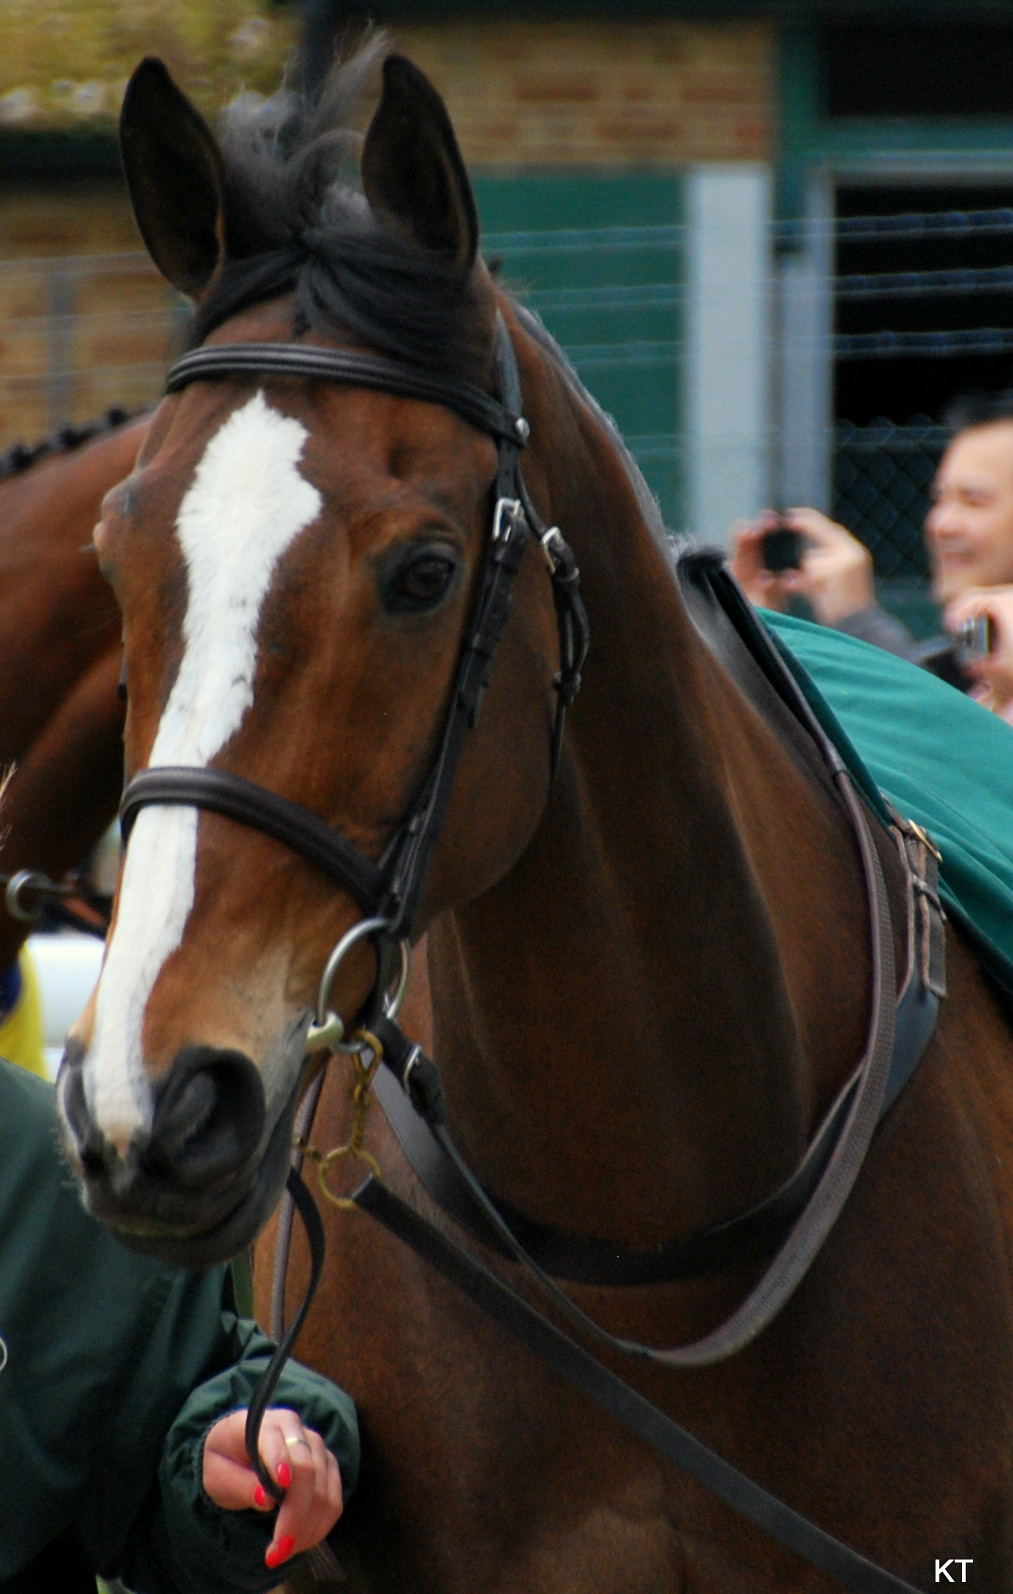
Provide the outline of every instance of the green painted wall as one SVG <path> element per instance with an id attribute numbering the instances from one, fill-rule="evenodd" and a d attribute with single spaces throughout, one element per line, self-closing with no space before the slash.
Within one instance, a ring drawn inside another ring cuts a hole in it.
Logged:
<path id="1" fill-rule="evenodd" d="M 566 351 L 590 391 L 616 421 L 657 496 L 669 525 L 681 525 L 684 491 L 681 463 L 681 352 L 683 337 L 683 182 L 678 173 L 650 173 L 616 176 L 570 174 L 482 175 L 474 184 L 483 227 L 485 259 L 501 262 L 502 280 L 537 312 Z"/>

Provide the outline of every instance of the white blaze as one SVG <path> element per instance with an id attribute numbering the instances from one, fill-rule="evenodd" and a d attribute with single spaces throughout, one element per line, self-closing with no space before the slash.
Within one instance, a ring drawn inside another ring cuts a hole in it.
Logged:
<path id="1" fill-rule="evenodd" d="M 253 700 L 259 617 L 279 560 L 296 536 L 320 514 L 321 494 L 299 473 L 298 462 L 308 433 L 300 423 L 271 409 L 261 392 L 233 414 L 209 442 L 180 508 L 176 527 L 188 576 L 188 605 L 183 627 L 184 654 L 151 751 L 149 766 L 206 766 L 236 732 Z M 152 1103 L 143 1068 L 142 1029 L 146 1005 L 165 961 L 179 944 L 193 903 L 198 815 L 195 808 L 151 806 L 138 813 L 127 850 L 116 925 L 98 987 L 93 1036 L 85 1066 L 85 1090 L 95 1122 L 122 1151 L 138 1128 L 150 1124 Z"/>

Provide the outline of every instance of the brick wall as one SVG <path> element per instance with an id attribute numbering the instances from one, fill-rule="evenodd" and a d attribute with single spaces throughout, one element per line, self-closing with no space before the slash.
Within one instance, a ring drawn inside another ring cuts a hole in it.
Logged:
<path id="1" fill-rule="evenodd" d="M 772 36 L 759 24 L 644 23 L 640 24 L 450 22 L 397 29 L 394 43 L 429 74 L 448 102 L 467 162 L 517 173 L 533 168 L 589 168 L 611 172 L 671 168 L 687 161 L 764 160 L 770 148 Z M 174 329 L 174 299 L 148 263 L 130 255 L 140 247 L 125 193 L 116 183 L 85 180 L 68 184 L 4 184 L 0 169 L 0 449 L 15 439 L 34 440 L 62 419 L 87 420 L 113 402 L 135 405 L 155 396 Z M 21 128 L 67 123 L 44 109 L 58 88 L 64 108 L 73 99 L 72 86 L 51 84 L 27 41 L 29 0 L 12 0 L 15 49 L 1 69 L 0 120 Z M 133 33 L 117 35 L 123 55 L 104 56 L 94 33 L 79 39 L 79 67 L 108 85 L 96 125 L 106 124 L 124 75 L 141 50 Z M 209 80 L 199 49 L 183 59 L 180 26 L 201 8 L 190 3 L 171 14 L 166 0 L 152 0 L 151 14 L 160 20 L 165 52 L 208 110 Z M 230 0 L 213 11 L 215 45 L 235 73 L 241 69 L 235 40 L 245 26 L 243 0 Z M 104 0 L 88 13 L 92 30 L 123 7 L 123 0 Z M 252 36 L 280 60 L 280 33 L 260 30 Z M 228 97 L 237 83 L 228 73 L 217 78 L 218 98 Z M 34 84 L 31 116 L 17 95 L 29 80 Z M 64 0 L 66 18 L 83 17 L 82 4 Z M 61 41 L 60 70 L 69 70 L 68 40 Z"/>
<path id="2" fill-rule="evenodd" d="M 773 80 L 773 35 L 766 25 L 672 22 L 615 24 L 589 21 L 568 23 L 451 23 L 397 29 L 397 46 L 429 74 L 447 101 L 467 162 L 501 166 L 599 166 L 613 169 L 703 161 L 761 160 L 770 157 Z"/>
<path id="3" fill-rule="evenodd" d="M 453 20 L 395 30 L 396 44 L 430 74 L 448 101 L 468 160 L 484 164 L 644 166 L 686 161 L 762 159 L 769 153 L 772 34 L 763 23 L 643 22 L 490 22 Z M 204 110 L 211 111 L 242 87 L 270 92 L 297 37 L 296 8 L 274 8 L 265 0 L 111 0 L 58 0 L 55 9 L 27 0 L 4 0 L 0 85 L 0 127 L 110 126 L 128 74 L 144 52 L 160 53 Z"/>
<path id="4" fill-rule="evenodd" d="M 34 441 L 67 419 L 87 421 L 115 403 L 134 408 L 157 396 L 173 332 L 176 299 L 142 252 L 126 193 L 114 183 L 89 180 L 71 184 L 19 184 L 0 191 L 0 448 L 15 440 Z"/>

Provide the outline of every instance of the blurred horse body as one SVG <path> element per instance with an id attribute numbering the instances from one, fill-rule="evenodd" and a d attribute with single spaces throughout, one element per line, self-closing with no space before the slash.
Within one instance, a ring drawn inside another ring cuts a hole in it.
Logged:
<path id="1" fill-rule="evenodd" d="M 29 867 L 57 879 L 84 860 L 115 815 L 121 789 L 124 707 L 118 691 L 122 622 L 114 596 L 99 571 L 91 535 L 107 491 L 131 471 L 148 423 L 146 418 L 99 427 L 68 434 L 68 441 L 41 452 L 13 451 L 16 463 L 30 461 L 0 481 L 0 770 L 13 767 L 0 814 L 0 870 L 7 876 Z M 0 970 L 11 965 L 32 926 L 0 911 Z"/>

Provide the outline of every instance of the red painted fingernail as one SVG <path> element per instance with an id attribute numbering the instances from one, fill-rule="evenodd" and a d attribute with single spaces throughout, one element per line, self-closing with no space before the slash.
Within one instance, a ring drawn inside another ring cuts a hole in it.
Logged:
<path id="1" fill-rule="evenodd" d="M 277 1473 L 277 1481 L 282 1488 L 287 1490 L 290 1486 L 291 1482 L 291 1472 L 287 1462 L 283 1462 L 278 1466 Z"/>
<path id="2" fill-rule="evenodd" d="M 268 1497 L 263 1485 L 258 1484 L 253 1497 L 255 1505 L 262 1508 L 266 1507 L 268 1503 Z"/>
<path id="3" fill-rule="evenodd" d="M 265 1557 L 266 1564 L 272 1569 L 279 1565 L 290 1557 L 294 1548 L 294 1538 L 290 1535 L 284 1535 L 273 1549 L 269 1549 Z"/>

